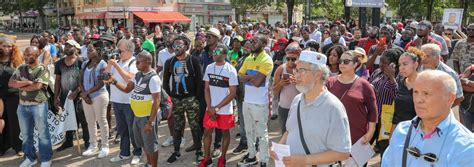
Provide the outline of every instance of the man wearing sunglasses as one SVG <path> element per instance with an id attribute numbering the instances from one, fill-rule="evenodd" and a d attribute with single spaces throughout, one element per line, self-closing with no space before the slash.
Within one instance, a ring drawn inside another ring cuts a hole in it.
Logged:
<path id="1" fill-rule="evenodd" d="M 256 156 L 257 150 L 255 146 L 256 138 L 259 138 L 259 150 L 261 150 L 259 159 L 261 160 L 260 166 L 266 167 L 269 160 L 268 149 L 268 132 L 267 123 L 269 115 L 269 95 L 268 97 L 269 89 L 269 78 L 273 68 L 273 63 L 272 58 L 264 51 L 264 47 L 268 44 L 268 38 L 262 35 L 257 35 L 250 40 L 251 48 L 251 56 L 247 57 L 239 71 L 239 81 L 245 84 L 245 93 L 243 107 L 244 119 L 249 151 L 249 154 L 244 157 L 239 163 L 241 165 L 256 165 L 257 161 Z"/>
<path id="2" fill-rule="evenodd" d="M 397 167 L 414 166 L 418 167 L 429 166 L 474 166 L 474 162 L 471 157 L 474 155 L 474 135 L 466 128 L 456 120 L 451 110 L 452 105 L 456 99 L 456 84 L 453 78 L 448 74 L 442 71 L 436 70 L 428 70 L 420 73 L 415 81 L 413 91 L 413 100 L 417 117 L 410 121 L 405 121 L 398 124 L 392 135 L 390 144 L 384 154 L 381 167 Z"/>

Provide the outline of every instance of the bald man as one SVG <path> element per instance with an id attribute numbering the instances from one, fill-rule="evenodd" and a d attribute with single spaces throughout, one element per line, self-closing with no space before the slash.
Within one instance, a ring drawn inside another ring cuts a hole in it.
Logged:
<path id="1" fill-rule="evenodd" d="M 451 111 L 451 107 L 456 99 L 456 84 L 454 80 L 448 73 L 437 70 L 428 70 L 420 73 L 415 82 L 413 90 L 413 98 L 415 109 L 417 116 L 410 121 L 405 121 L 398 124 L 392 136 L 389 146 L 385 152 L 382 161 L 382 167 L 397 166 L 474 166 L 474 162 L 471 157 L 474 155 L 474 135 L 466 128 L 461 123 L 457 121 Z"/>
<path id="2" fill-rule="evenodd" d="M 20 65 L 15 71 L 8 83 L 9 87 L 21 90 L 20 91 L 20 100 L 17 111 L 20 128 L 23 139 L 22 147 L 25 154 L 25 160 L 20 165 L 20 167 L 32 166 L 38 162 L 34 146 L 33 131 L 36 125 L 39 133 L 39 148 L 41 167 L 47 167 L 51 166 L 52 150 L 52 145 L 47 123 L 48 111 L 48 104 L 46 91 L 42 89 L 48 86 L 49 78 L 49 72 L 46 67 L 38 62 L 39 50 L 36 46 L 31 46 L 26 48 L 24 52 L 25 64 Z"/>

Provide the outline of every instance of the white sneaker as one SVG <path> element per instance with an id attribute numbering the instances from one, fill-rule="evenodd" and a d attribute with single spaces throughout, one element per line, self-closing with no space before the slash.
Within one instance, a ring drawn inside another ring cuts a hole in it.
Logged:
<path id="1" fill-rule="evenodd" d="M 40 166 L 41 167 L 50 167 L 51 165 L 51 161 L 46 161 L 48 162 L 42 162 Z"/>
<path id="2" fill-rule="evenodd" d="M 37 160 L 31 161 L 27 158 L 25 158 L 25 160 L 18 166 L 21 167 L 30 167 L 36 164 L 37 164 Z"/>
<path id="3" fill-rule="evenodd" d="M 90 156 L 95 154 L 99 151 L 98 147 L 94 146 L 90 146 L 87 150 L 82 153 L 83 156 Z"/>
<path id="4" fill-rule="evenodd" d="M 173 145 L 174 141 L 173 143 L 173 137 L 171 136 L 169 137 L 163 142 L 161 146 L 164 147 L 168 147 L 172 145 Z"/>
<path id="5" fill-rule="evenodd" d="M 125 160 L 130 158 L 130 156 L 123 156 L 119 154 L 115 156 L 110 159 L 110 162 L 117 162 Z"/>
<path id="6" fill-rule="evenodd" d="M 185 139 L 183 137 L 180 145 L 181 148 L 184 147 L 185 143 Z"/>
<path id="7" fill-rule="evenodd" d="M 142 156 L 133 156 L 132 160 L 131 161 L 131 165 L 138 165 L 140 163 L 141 157 Z"/>
<path id="8" fill-rule="evenodd" d="M 100 152 L 99 153 L 98 158 L 100 159 L 108 156 L 109 150 L 109 148 L 102 148 Z"/>

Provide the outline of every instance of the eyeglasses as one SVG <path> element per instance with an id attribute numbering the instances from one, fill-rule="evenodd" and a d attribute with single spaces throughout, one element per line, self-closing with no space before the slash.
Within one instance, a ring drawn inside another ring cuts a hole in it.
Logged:
<path id="1" fill-rule="evenodd" d="M 219 49 L 215 49 L 217 50 L 213 50 L 213 52 L 212 52 L 214 56 L 220 55 L 221 54 L 221 50 Z"/>
<path id="2" fill-rule="evenodd" d="M 337 62 L 340 64 L 345 64 L 346 65 L 351 63 L 352 61 L 353 63 L 353 60 L 347 59 L 341 59 Z"/>
<path id="3" fill-rule="evenodd" d="M 172 48 L 173 46 L 173 49 L 180 49 L 184 48 L 184 45 L 181 45 L 173 44 Z"/>
<path id="4" fill-rule="evenodd" d="M 431 163 L 434 163 L 438 161 L 438 159 L 436 155 L 432 153 L 421 154 L 419 149 L 415 147 L 410 147 L 405 150 L 411 155 L 417 158 L 422 157 L 423 157 L 424 160 Z"/>
<path id="5" fill-rule="evenodd" d="M 286 57 L 286 59 L 289 63 L 289 61 L 295 62 L 297 59 L 298 58 Z"/>
<path id="6" fill-rule="evenodd" d="M 311 71 L 310 69 L 302 68 L 296 68 L 298 69 L 294 69 L 293 72 L 296 74 L 301 74 Z"/>

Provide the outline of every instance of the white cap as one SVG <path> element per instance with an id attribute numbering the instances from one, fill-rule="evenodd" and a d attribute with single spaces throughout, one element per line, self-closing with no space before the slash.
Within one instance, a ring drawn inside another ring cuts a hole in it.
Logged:
<path id="1" fill-rule="evenodd" d="M 415 28 L 416 30 L 418 23 L 417 21 L 413 21 L 410 23 L 410 27 Z"/>
<path id="2" fill-rule="evenodd" d="M 77 48 L 78 49 L 80 49 L 80 45 L 74 40 L 68 40 L 65 42 Z"/>
<path id="3" fill-rule="evenodd" d="M 312 51 L 311 51 L 306 50 L 301 52 L 299 57 L 298 60 L 301 61 L 302 61 L 317 65 L 326 65 L 327 59 L 327 58 L 324 54 Z"/>
<path id="4" fill-rule="evenodd" d="M 211 27 L 213 28 L 210 28 L 206 34 L 214 35 L 215 36 L 219 38 L 220 39 L 221 38 L 220 31 L 218 29 Z"/>

